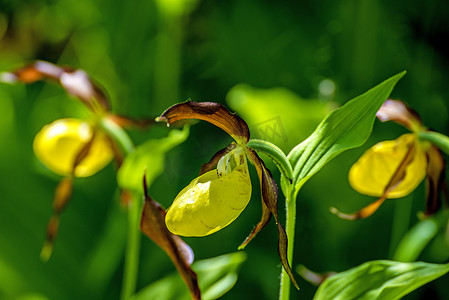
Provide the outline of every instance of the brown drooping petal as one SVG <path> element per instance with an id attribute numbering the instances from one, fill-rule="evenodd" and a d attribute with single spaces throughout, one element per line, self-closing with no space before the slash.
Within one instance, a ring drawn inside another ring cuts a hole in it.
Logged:
<path id="1" fill-rule="evenodd" d="M 56 238 L 58 231 L 61 213 L 70 200 L 72 193 L 73 181 L 73 177 L 67 177 L 62 179 L 56 188 L 53 203 L 53 213 L 47 225 L 46 238 L 43 247 L 41 251 L 41 259 L 46 262 L 50 257 L 52 253 L 54 242 Z"/>
<path id="2" fill-rule="evenodd" d="M 403 126 L 412 131 L 418 131 L 423 129 L 422 121 L 419 116 L 416 112 L 401 101 L 397 100 L 387 99 L 378 111 L 376 115 L 379 120 L 383 122 L 389 121 L 393 121 Z"/>
<path id="3" fill-rule="evenodd" d="M 47 228 L 46 239 L 43 247 L 41 251 L 41 260 L 47 261 L 50 257 L 52 253 L 54 243 L 59 229 L 60 217 L 64 209 L 67 205 L 71 197 L 72 193 L 73 184 L 73 180 L 76 168 L 83 160 L 88 155 L 95 137 L 95 132 L 88 142 L 81 148 L 77 154 L 74 159 L 72 168 L 71 175 L 63 178 L 56 188 L 53 203 L 53 213 L 48 223 Z"/>
<path id="4" fill-rule="evenodd" d="M 269 219 L 268 211 L 274 216 L 278 231 L 279 238 L 278 247 L 279 256 L 284 269 L 295 287 L 299 290 L 299 287 L 294 277 L 288 261 L 288 257 L 287 253 L 288 243 L 287 235 L 284 228 L 280 223 L 278 219 L 277 207 L 278 189 L 275 181 L 272 176 L 270 171 L 266 167 L 263 161 L 254 150 L 248 147 L 247 150 L 249 159 L 254 165 L 257 171 L 260 183 L 263 203 L 262 208 L 263 206 L 262 218 L 258 225 L 253 230 L 250 235 L 239 248 L 243 247 L 268 223 Z"/>
<path id="5" fill-rule="evenodd" d="M 50 79 L 58 82 L 68 93 L 77 97 L 87 106 L 92 110 L 95 110 L 99 108 L 106 112 L 110 107 L 108 99 L 106 95 L 99 86 L 98 84 L 94 83 L 86 73 L 82 70 L 77 70 L 66 67 L 62 67 L 45 61 L 38 61 L 8 74 L 9 82 L 19 81 L 26 83 L 31 83 L 36 81 Z"/>
<path id="6" fill-rule="evenodd" d="M 201 299 L 201 295 L 196 274 L 190 267 L 193 260 L 193 252 L 189 246 L 178 236 L 171 233 L 167 228 L 165 222 L 165 210 L 155 201 L 148 195 L 146 180 L 144 176 L 144 186 L 145 202 L 142 214 L 141 223 L 141 231 L 161 248 L 165 251 L 172 261 L 189 289 L 193 299 Z"/>
<path id="7" fill-rule="evenodd" d="M 212 102 L 196 102 L 188 101 L 174 105 L 168 109 L 159 117 L 155 120 L 165 122 L 169 125 L 179 120 L 196 119 L 207 121 L 222 129 L 232 136 L 239 144 L 248 142 L 250 137 L 249 129 L 245 121 L 235 114 L 231 112 L 221 104 Z"/>
<path id="8" fill-rule="evenodd" d="M 427 192 L 426 209 L 424 213 L 426 215 L 432 215 L 440 208 L 442 203 L 441 198 L 440 192 L 441 192 L 445 177 L 445 162 L 443 157 L 439 149 L 432 145 L 431 145 L 429 149 L 427 150 L 426 155 L 428 163 L 427 166 L 427 179 L 426 177 Z"/>
<path id="9" fill-rule="evenodd" d="M 368 217 L 372 215 L 383 203 L 388 197 L 388 194 L 391 192 L 402 182 L 406 175 L 406 171 L 408 166 L 413 162 L 416 151 L 416 146 L 415 142 L 413 142 L 408 144 L 408 148 L 407 152 L 395 171 L 384 189 L 383 195 L 379 199 L 358 211 L 354 213 L 350 214 L 346 214 L 341 212 L 332 206 L 331 212 L 339 217 L 343 219 L 350 220 L 354 220 L 363 219 Z"/>
<path id="10" fill-rule="evenodd" d="M 202 164 L 199 175 L 201 176 L 203 174 L 209 171 L 214 169 L 217 165 L 220 159 L 229 152 L 236 147 L 236 143 L 232 143 L 225 148 L 220 150 L 212 157 L 208 163 Z"/>
<path id="11" fill-rule="evenodd" d="M 264 201 L 262 199 L 262 215 L 261 219 L 258 224 L 257 224 L 246 238 L 242 244 L 238 247 L 238 250 L 243 250 L 247 245 L 255 236 L 259 231 L 263 229 L 270 220 L 271 218 L 271 213 Z"/>

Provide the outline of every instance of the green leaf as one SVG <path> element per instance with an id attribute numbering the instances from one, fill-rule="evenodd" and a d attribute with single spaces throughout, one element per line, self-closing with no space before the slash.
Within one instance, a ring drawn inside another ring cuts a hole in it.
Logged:
<path id="1" fill-rule="evenodd" d="M 393 88 L 400 78 L 404 76 L 405 71 L 396 75 L 385 81 L 361 95 L 350 101 L 340 108 L 332 112 L 324 119 L 313 133 L 303 142 L 295 147 L 288 156 L 292 166 L 294 166 L 293 175 L 296 191 L 312 176 L 321 169 L 324 165 L 343 151 L 360 146 L 365 142 L 371 133 L 376 113 L 382 104 L 390 94 Z"/>
<path id="2" fill-rule="evenodd" d="M 230 254 L 224 255 L 209 259 L 203 260 L 193 263 L 192 268 L 198 275 L 199 284 L 202 294 L 202 299 L 218 299 L 231 289 L 237 280 L 237 272 L 241 265 L 246 259 L 246 255 L 243 251 Z M 190 294 L 178 273 L 174 273 L 144 288 L 133 297 L 132 300 L 147 300 L 151 299 L 166 300 L 186 300 L 190 299 Z"/>
<path id="3" fill-rule="evenodd" d="M 394 257 L 395 260 L 404 262 L 408 262 L 416 260 L 423 250 L 437 234 L 439 229 L 438 224 L 433 218 L 429 218 L 421 221 L 414 226 L 402 239 L 399 244 L 396 250 Z"/>
<path id="4" fill-rule="evenodd" d="M 442 265 L 419 262 L 407 263 L 382 260 L 368 262 L 356 267 L 328 278 L 324 282 L 319 288 L 313 300 L 350 300 L 354 299 L 361 300 L 365 299 L 390 300 L 399 299 L 423 285 L 449 272 L 449 264 Z"/>
<path id="5" fill-rule="evenodd" d="M 136 150 L 126 156 L 120 168 L 117 173 L 117 179 L 119 187 L 125 189 L 142 192 L 142 179 L 145 171 L 148 183 L 149 186 L 153 180 L 164 171 L 164 154 L 187 139 L 189 133 L 189 129 L 186 125 L 183 130 L 171 130 L 167 137 L 160 139 L 155 139 L 149 140 L 138 146 Z"/>

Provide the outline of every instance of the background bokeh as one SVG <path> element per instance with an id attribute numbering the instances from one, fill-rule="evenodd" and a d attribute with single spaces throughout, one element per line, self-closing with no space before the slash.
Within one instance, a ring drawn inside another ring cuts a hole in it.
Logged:
<path id="1" fill-rule="evenodd" d="M 275 142 L 286 152 L 307 137 L 327 112 L 402 70 L 407 70 L 407 74 L 394 89 L 392 97 L 403 100 L 418 111 L 427 126 L 448 135 L 449 77 L 449 8 L 446 0 L 425 1 L 327 0 L 313 1 L 161 0 L 157 1 L 81 0 L 0 0 L 0 72 L 16 68 L 37 58 L 86 70 L 110 95 L 114 112 L 132 117 L 153 118 L 172 104 L 186 100 L 222 102 L 247 120 L 253 136 Z M 118 299 L 120 290 L 127 214 L 119 205 L 115 182 L 115 171 L 112 165 L 92 177 L 76 180 L 72 201 L 64 213 L 53 256 L 46 264 L 39 260 L 54 189 L 59 179 L 39 164 L 32 151 L 32 139 L 42 126 L 58 118 L 86 115 L 85 109 L 55 85 L 41 82 L 27 86 L 0 84 L 0 299 Z M 346 270 L 368 260 L 391 258 L 401 237 L 417 220 L 417 213 L 424 208 L 425 191 L 423 183 L 412 195 L 402 199 L 387 201 L 372 218 L 356 222 L 343 221 L 329 213 L 329 207 L 335 206 L 344 211 L 354 211 L 373 200 L 352 190 L 347 181 L 348 170 L 366 148 L 381 140 L 394 139 L 406 131 L 397 125 L 376 122 L 372 136 L 363 147 L 344 153 L 324 168 L 304 186 L 299 195 L 293 267 L 302 264 L 318 272 Z M 168 154 L 165 173 L 155 181 L 149 191 L 155 198 L 167 208 L 178 192 L 197 175 L 200 165 L 230 142 L 230 137 L 211 125 L 202 122 L 193 126 L 188 140 Z M 276 299 L 278 291 L 280 264 L 277 254 L 277 233 L 273 220 L 245 250 L 248 256 L 240 271 L 238 283 L 223 299 Z M 198 260 L 234 252 L 260 218 L 260 195 L 256 187 L 250 205 L 232 225 L 209 237 L 185 239 L 192 247 Z M 149 240 L 143 238 L 138 287 L 143 287 L 173 272 L 174 267 L 164 253 Z M 414 293 L 406 299 L 447 299 L 449 278 L 445 276 Z M 419 258 L 429 262 L 445 262 L 449 257 L 447 245 L 435 242 Z M 150 130 L 129 132 L 136 142 L 168 135 L 165 126 L 155 126 Z M 310 299 L 317 288 L 300 279 L 301 292 L 292 291 L 292 299 Z M 279 175 L 274 166 L 266 160 L 278 181 Z M 282 217 L 284 200 L 280 196 L 279 209 Z"/>

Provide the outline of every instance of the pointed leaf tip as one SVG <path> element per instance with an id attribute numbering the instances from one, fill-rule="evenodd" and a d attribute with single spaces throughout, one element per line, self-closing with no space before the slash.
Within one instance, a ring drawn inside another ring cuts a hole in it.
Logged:
<path id="1" fill-rule="evenodd" d="M 386 80 L 359 96 L 349 101 L 344 105 L 328 114 L 313 133 L 305 141 L 298 145 L 288 154 L 288 158 L 293 168 L 293 177 L 296 190 L 298 191 L 307 180 L 319 171 L 322 167 L 339 154 L 349 149 L 361 146 L 368 138 L 371 133 L 377 111 L 388 97 L 399 79 L 403 77 L 406 72 L 404 71 Z"/>

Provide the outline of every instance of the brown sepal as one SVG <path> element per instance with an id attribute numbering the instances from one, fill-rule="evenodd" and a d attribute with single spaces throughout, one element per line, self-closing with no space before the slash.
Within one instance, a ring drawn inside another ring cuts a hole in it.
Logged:
<path id="1" fill-rule="evenodd" d="M 357 220 L 366 218 L 370 216 L 377 211 L 377 210 L 383 203 L 388 197 L 388 194 L 394 190 L 402 181 L 405 177 L 407 168 L 409 164 L 413 162 L 416 149 L 415 142 L 411 142 L 408 146 L 408 149 L 404 157 L 397 168 L 384 189 L 382 196 L 377 200 L 367 206 L 356 212 L 351 214 L 346 214 L 341 212 L 333 206 L 330 210 L 332 213 L 343 219 L 350 220 Z"/>
<path id="2" fill-rule="evenodd" d="M 271 213 L 264 201 L 262 199 L 262 215 L 261 219 L 258 223 L 253 229 L 243 242 L 238 248 L 238 250 L 243 250 L 247 245 L 255 236 L 255 235 L 267 225 L 271 218 Z"/>
<path id="3" fill-rule="evenodd" d="M 226 107 L 218 103 L 210 102 L 197 102 L 187 101 L 187 102 L 176 104 L 167 109 L 161 116 L 155 120 L 159 122 L 165 122 L 169 125 L 180 120 L 193 119 L 197 119 L 206 121 L 222 129 L 233 137 L 239 144 L 248 142 L 250 137 L 249 128 L 245 121 L 235 114 L 230 112 Z"/>
<path id="4" fill-rule="evenodd" d="M 73 180 L 76 168 L 87 156 L 90 150 L 96 135 L 95 136 L 95 132 L 90 139 L 79 151 L 75 157 L 73 162 L 72 169 L 72 174 L 62 179 L 56 188 L 52 206 L 53 206 L 53 213 L 48 223 L 47 228 L 46 238 L 43 247 L 41 251 L 41 259 L 44 261 L 48 261 L 52 253 L 54 243 L 59 229 L 60 217 L 64 209 L 67 205 L 70 200 L 72 194 L 73 186 Z"/>
<path id="5" fill-rule="evenodd" d="M 428 216 L 432 215 L 437 212 L 440 208 L 442 204 L 441 197 L 441 192 L 443 188 L 445 177 L 445 161 L 439 149 L 432 144 L 426 153 L 427 161 L 427 170 L 426 185 L 427 189 L 426 209 L 424 215 Z"/>
<path id="6" fill-rule="evenodd" d="M 196 273 L 192 270 L 190 266 L 193 261 L 193 252 L 191 249 L 179 236 L 175 235 L 168 230 L 165 223 L 165 211 L 160 204 L 155 201 L 149 196 L 145 176 L 144 177 L 144 186 L 145 202 L 142 214 L 141 223 L 141 231 L 161 248 L 163 249 L 173 262 L 179 273 L 188 287 L 192 297 L 192 299 L 201 299 L 201 295 L 199 287 Z"/>
<path id="7" fill-rule="evenodd" d="M 92 110 L 95 111 L 99 108 L 104 111 L 108 111 L 110 108 L 108 98 L 99 85 L 92 81 L 90 77 L 82 70 L 78 70 L 66 67 L 62 67 L 45 61 L 37 61 L 11 73 L 15 81 L 19 81 L 25 83 L 30 83 L 41 80 L 52 80 L 57 82 L 70 94 L 78 98 L 87 106 Z"/>
<path id="8" fill-rule="evenodd" d="M 253 230 L 250 235 L 239 248 L 243 247 L 268 223 L 269 219 L 268 211 L 274 216 L 277 226 L 279 239 L 278 246 L 278 252 L 284 269 L 295 287 L 299 290 L 299 287 L 294 277 L 290 266 L 288 260 L 287 247 L 288 249 L 288 239 L 285 230 L 278 220 L 277 206 L 278 190 L 276 183 L 272 176 L 270 171 L 266 167 L 263 161 L 254 150 L 248 147 L 247 149 L 248 153 L 248 157 L 252 164 L 256 167 L 261 187 L 262 201 L 263 199 L 262 210 L 262 219 Z"/>
<path id="9" fill-rule="evenodd" d="M 199 175 L 201 176 L 203 174 L 214 169 L 217 165 L 220 159 L 229 152 L 236 147 L 236 143 L 232 143 L 225 148 L 220 150 L 216 153 L 214 155 L 210 160 L 208 163 L 202 164 Z"/>
<path id="10" fill-rule="evenodd" d="M 73 187 L 73 177 L 69 176 L 61 180 L 55 190 L 55 192 L 52 207 L 53 205 L 53 212 L 47 225 L 46 234 L 46 238 L 43 246 L 41 252 L 41 260 L 46 261 L 50 258 L 52 253 L 54 242 L 56 238 L 58 232 L 60 220 L 60 216 L 63 210 L 66 206 L 71 198 Z"/>
<path id="11" fill-rule="evenodd" d="M 378 119 L 383 122 L 389 121 L 393 121 L 399 124 L 412 131 L 418 131 L 423 129 L 423 125 L 418 113 L 409 107 L 401 101 L 389 99 L 385 101 L 376 114 Z"/>

